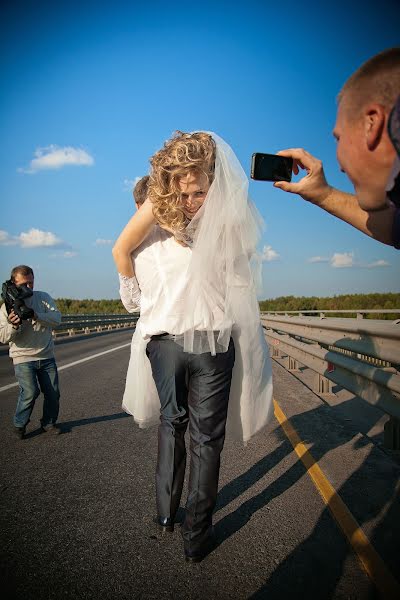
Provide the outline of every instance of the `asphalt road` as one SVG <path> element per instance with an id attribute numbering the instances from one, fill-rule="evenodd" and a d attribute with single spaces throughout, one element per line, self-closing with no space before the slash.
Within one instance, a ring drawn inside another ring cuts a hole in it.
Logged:
<path id="1" fill-rule="evenodd" d="M 17 391 L 16 386 L 0 392 L 1 493 L 0 497 L 1 533 L 1 589 L 5 597 L 19 600 L 160 598 L 199 599 L 249 598 L 370 599 L 383 597 L 366 573 L 276 420 L 245 447 L 227 440 L 223 453 L 218 502 L 214 516 L 218 547 L 199 565 L 188 565 L 183 558 L 183 548 L 178 526 L 172 534 L 161 536 L 152 521 L 155 512 L 154 487 L 157 429 L 140 430 L 120 408 L 132 331 L 121 331 L 56 343 L 56 355 L 59 368 L 98 353 L 98 357 L 60 370 L 62 435 L 52 437 L 38 432 L 42 398 L 38 399 L 26 440 L 20 441 L 13 436 L 12 421 Z M 285 414 L 388 568 L 396 576 L 399 572 L 400 540 L 399 463 L 382 448 L 382 414 L 348 394 L 324 401 L 275 361 L 274 366 L 275 397 Z M 4 352 L 0 357 L 0 388 L 13 382 L 13 370 Z"/>

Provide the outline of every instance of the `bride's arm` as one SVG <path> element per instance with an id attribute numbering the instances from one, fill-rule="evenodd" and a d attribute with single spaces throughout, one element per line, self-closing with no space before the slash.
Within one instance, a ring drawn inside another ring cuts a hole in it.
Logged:
<path id="1" fill-rule="evenodd" d="M 113 257 L 119 274 L 129 278 L 134 276 L 134 270 L 131 255 L 134 250 L 142 243 L 149 233 L 156 222 L 153 213 L 153 206 L 150 200 L 146 199 L 142 206 L 130 220 L 121 233 L 112 250 Z"/>

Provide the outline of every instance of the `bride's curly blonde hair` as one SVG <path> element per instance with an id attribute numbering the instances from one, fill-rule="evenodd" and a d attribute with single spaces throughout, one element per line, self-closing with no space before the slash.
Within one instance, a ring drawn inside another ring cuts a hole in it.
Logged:
<path id="1" fill-rule="evenodd" d="M 153 213 L 160 226 L 164 225 L 178 233 L 184 230 L 189 221 L 180 207 L 180 195 L 179 180 L 190 172 L 206 174 L 210 185 L 214 177 L 216 146 L 212 136 L 204 132 L 186 133 L 177 130 L 172 138 L 166 141 L 162 149 L 155 153 L 150 160 L 152 168 L 150 175 L 148 196 L 153 204 Z"/>

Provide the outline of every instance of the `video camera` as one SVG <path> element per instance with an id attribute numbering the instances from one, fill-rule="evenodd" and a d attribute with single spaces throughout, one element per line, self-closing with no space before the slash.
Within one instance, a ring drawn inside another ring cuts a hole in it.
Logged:
<path id="1" fill-rule="evenodd" d="M 29 287 L 24 284 L 20 285 L 16 285 L 12 280 L 8 280 L 2 284 L 2 291 L 1 296 L 5 302 L 7 313 L 8 315 L 13 310 L 16 315 L 22 320 L 32 319 L 34 315 L 34 311 L 26 306 L 24 300 L 32 296 L 33 292 Z"/>

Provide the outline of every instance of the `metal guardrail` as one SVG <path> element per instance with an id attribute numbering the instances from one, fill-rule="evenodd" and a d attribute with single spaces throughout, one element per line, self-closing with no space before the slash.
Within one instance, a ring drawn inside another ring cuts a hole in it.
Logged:
<path id="1" fill-rule="evenodd" d="M 57 337 L 61 335 L 68 335 L 70 336 L 81 333 L 88 334 L 92 332 L 98 332 L 106 330 L 134 327 L 140 315 L 136 314 L 112 315 L 111 314 L 69 315 L 63 315 L 61 324 L 54 328 L 52 336 Z"/>
<path id="2" fill-rule="evenodd" d="M 311 311 L 275 311 L 261 314 L 261 320 L 273 357 L 288 358 L 288 371 L 297 372 L 302 364 L 316 373 L 314 390 L 318 395 L 332 394 L 333 384 L 337 384 L 381 409 L 391 417 L 385 436 L 385 445 L 400 451 L 400 320 L 391 320 L 363 319 L 364 314 L 400 314 L 400 309 L 378 310 L 359 309 L 353 310 Z M 139 317 L 138 313 L 121 315 L 63 315 L 61 324 L 54 329 L 54 335 L 70 335 L 130 327 L 134 327 Z M 356 314 L 358 318 L 327 318 L 325 314 Z"/>
<path id="3" fill-rule="evenodd" d="M 354 354 L 359 354 L 396 364 L 400 364 L 400 321 L 372 320 L 363 320 L 347 318 L 306 317 L 296 316 L 284 316 L 272 314 L 267 315 L 263 314 L 262 320 L 266 319 L 274 330 L 283 332 L 289 335 L 317 342 L 321 345 L 330 346 L 334 349 L 347 350 Z"/>
<path id="4" fill-rule="evenodd" d="M 273 357 L 280 358 L 287 357 L 287 370 L 297 372 L 302 364 L 314 371 L 316 375 L 313 389 L 318 395 L 331 394 L 333 385 L 337 384 L 379 408 L 392 417 L 390 429 L 393 440 L 385 440 L 385 445 L 394 449 L 400 449 L 400 366 L 400 320 L 391 321 L 363 319 L 314 317 L 300 316 L 298 311 L 292 316 L 279 312 L 261 313 L 261 319 Z M 389 311 L 379 310 L 381 314 Z M 394 309 L 391 313 L 400 313 Z"/>
<path id="5" fill-rule="evenodd" d="M 280 314 L 285 315 L 289 315 L 293 314 L 306 316 L 309 315 L 318 315 L 323 318 L 326 314 L 345 314 L 352 315 L 356 314 L 356 318 L 363 319 L 365 314 L 395 314 L 400 316 L 400 309 L 363 309 L 345 310 L 341 309 L 333 310 L 311 310 L 303 309 L 305 310 L 289 311 L 262 311 L 261 314 L 272 314 L 276 315 Z"/>

